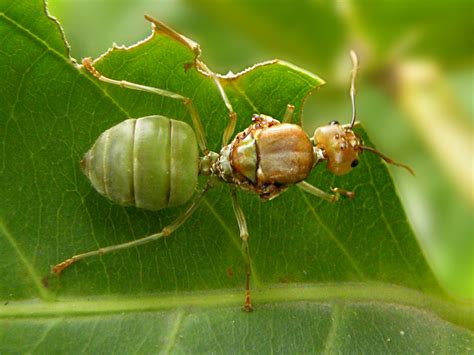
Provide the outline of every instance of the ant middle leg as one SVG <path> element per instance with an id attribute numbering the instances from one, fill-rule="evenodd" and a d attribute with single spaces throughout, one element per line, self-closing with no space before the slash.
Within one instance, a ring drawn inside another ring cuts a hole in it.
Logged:
<path id="1" fill-rule="evenodd" d="M 159 21 L 145 14 L 145 18 L 152 23 L 153 23 L 155 31 L 167 35 L 188 47 L 195 55 L 193 62 L 185 65 L 185 69 L 188 69 L 193 66 L 204 75 L 211 78 L 216 86 L 223 101 L 229 113 L 229 122 L 223 133 L 222 142 L 222 146 L 227 145 L 233 136 L 235 130 L 237 119 L 237 115 L 232 106 L 228 98 L 220 81 L 219 76 L 208 68 L 207 65 L 200 60 L 201 50 L 199 44 L 188 38 L 180 34 L 170 27 Z"/>
<path id="2" fill-rule="evenodd" d="M 230 101 L 220 81 L 220 77 L 215 73 L 210 70 L 206 65 L 198 60 L 197 63 L 201 72 L 210 77 L 213 81 L 218 90 L 221 97 L 227 109 L 229 118 L 229 122 L 224 130 L 222 138 L 222 147 L 226 146 L 233 137 L 237 121 L 237 114 L 234 110 Z"/>
<path id="3" fill-rule="evenodd" d="M 288 103 L 287 108 L 283 117 L 282 123 L 292 123 L 294 115 L 295 106 Z"/>
<path id="4" fill-rule="evenodd" d="M 246 283 L 245 298 L 244 304 L 242 307 L 243 310 L 248 312 L 252 311 L 250 287 L 251 265 L 251 261 L 249 251 L 248 241 L 249 235 L 247 225 L 244 214 L 239 204 L 235 187 L 231 187 L 231 191 L 232 203 L 234 211 L 238 224 L 240 233 L 240 237 L 242 241 L 242 251 L 244 256 L 245 262 Z"/>
<path id="5" fill-rule="evenodd" d="M 217 87 L 222 98 L 229 113 L 229 121 L 224 131 L 222 139 L 222 145 L 223 147 L 227 145 L 232 137 L 233 137 L 237 121 L 237 114 L 234 110 L 216 74 L 212 73 L 212 78 L 214 82 Z"/>

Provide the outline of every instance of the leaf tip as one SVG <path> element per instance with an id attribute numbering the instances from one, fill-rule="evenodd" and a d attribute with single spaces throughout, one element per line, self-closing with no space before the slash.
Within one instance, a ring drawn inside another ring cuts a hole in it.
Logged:
<path id="1" fill-rule="evenodd" d="M 309 71 L 291 63 L 283 60 L 276 60 L 278 63 L 289 68 L 290 69 L 301 73 L 310 78 L 314 81 L 315 85 L 315 88 L 326 84 L 326 81 L 317 75 Z"/>

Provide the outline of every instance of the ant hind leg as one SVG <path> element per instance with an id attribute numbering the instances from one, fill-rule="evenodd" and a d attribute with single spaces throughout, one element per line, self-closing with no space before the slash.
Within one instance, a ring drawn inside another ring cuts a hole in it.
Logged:
<path id="1" fill-rule="evenodd" d="M 202 152 L 206 155 L 208 152 L 207 143 L 201 119 L 191 99 L 174 92 L 158 88 L 143 85 L 123 80 L 117 80 L 109 78 L 101 74 L 94 66 L 91 58 L 84 58 L 82 61 L 82 65 L 99 80 L 106 83 L 119 86 L 124 88 L 152 93 L 182 101 L 185 106 L 188 110 L 190 114 L 196 134 L 199 146 Z"/>
<path id="2" fill-rule="evenodd" d="M 188 208 L 181 213 L 174 222 L 169 225 L 164 227 L 160 232 L 138 239 L 132 241 L 106 247 L 73 256 L 72 257 L 61 262 L 52 267 L 51 273 L 59 275 L 68 267 L 78 261 L 93 256 L 100 256 L 112 252 L 138 246 L 144 244 L 154 241 L 163 237 L 167 237 L 177 229 L 192 215 L 199 205 L 208 189 L 210 188 L 210 185 L 206 185 L 201 191 L 194 196 L 194 198 Z"/>

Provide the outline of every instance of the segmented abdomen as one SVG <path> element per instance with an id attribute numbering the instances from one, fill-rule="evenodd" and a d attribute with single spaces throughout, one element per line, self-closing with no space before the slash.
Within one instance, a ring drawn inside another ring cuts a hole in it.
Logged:
<path id="1" fill-rule="evenodd" d="M 115 202 L 122 205 L 135 205 L 136 207 L 153 210 L 180 205 L 188 201 L 193 194 L 197 181 L 199 170 L 199 160 L 197 143 L 194 131 L 188 124 L 161 116 L 150 116 L 137 119 L 130 119 L 122 122 L 102 133 L 93 146 L 85 155 L 81 163 L 84 172 L 98 192 Z"/>

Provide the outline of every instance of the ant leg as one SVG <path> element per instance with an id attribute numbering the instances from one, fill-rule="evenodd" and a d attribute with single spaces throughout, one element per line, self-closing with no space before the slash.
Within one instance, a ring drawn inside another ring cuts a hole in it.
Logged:
<path id="1" fill-rule="evenodd" d="M 198 144 L 202 152 L 207 155 L 208 151 L 207 144 L 201 119 L 191 99 L 176 93 L 162 89 L 138 84 L 122 80 L 115 80 L 104 76 L 94 67 L 90 58 L 84 58 L 82 61 L 82 65 L 99 80 L 107 83 L 130 89 L 148 92 L 156 94 L 174 99 L 181 100 L 188 110 L 190 114 L 197 137 Z"/>
<path id="2" fill-rule="evenodd" d="M 229 113 L 229 122 L 224 131 L 222 139 L 222 147 L 226 146 L 229 142 L 229 141 L 233 136 L 235 129 L 237 121 L 237 115 L 232 106 L 216 74 L 209 72 L 209 73 L 218 89 L 221 96 L 224 102 Z"/>
<path id="3" fill-rule="evenodd" d="M 151 22 L 153 25 L 155 32 L 160 33 L 167 35 L 191 49 L 195 55 L 194 63 L 193 64 L 197 66 L 196 63 L 199 59 L 201 52 L 199 44 L 188 38 L 180 34 L 173 29 L 162 22 L 155 19 L 145 14 L 145 19 Z M 185 68 L 190 66 L 186 65 Z"/>
<path id="4" fill-rule="evenodd" d="M 298 187 L 304 191 L 313 195 L 317 197 L 321 198 L 330 202 L 335 202 L 336 200 L 336 195 L 330 194 L 310 184 L 305 181 L 303 181 L 297 184 Z"/>
<path id="5" fill-rule="evenodd" d="M 67 267 L 80 260 L 93 256 L 102 255 L 119 250 L 126 249 L 148 243 L 149 242 L 154 241 L 163 237 L 167 237 L 177 229 L 191 216 L 198 206 L 210 186 L 206 185 L 199 193 L 195 195 L 192 202 L 185 211 L 182 212 L 173 223 L 165 227 L 160 232 L 139 239 L 124 243 L 101 248 L 97 250 L 76 255 L 52 267 L 51 272 L 57 275 L 61 274 Z"/>
<path id="6" fill-rule="evenodd" d="M 222 148 L 228 144 L 234 133 L 237 121 L 237 114 L 234 110 L 230 101 L 226 94 L 222 85 L 219 80 L 219 76 L 213 72 L 203 63 L 196 58 L 196 62 L 195 64 L 198 70 L 207 76 L 211 77 L 214 82 L 225 105 L 229 113 L 229 122 L 224 131 L 222 139 Z"/>
<path id="7" fill-rule="evenodd" d="M 233 136 L 235 129 L 237 121 L 237 114 L 234 110 L 230 101 L 225 92 L 218 75 L 210 70 L 204 63 L 199 60 L 199 56 L 197 56 L 195 60 L 195 65 L 198 70 L 205 75 L 211 77 L 218 90 L 221 97 L 228 111 L 229 118 L 229 122 L 224 131 L 222 139 L 222 147 L 226 146 L 229 142 L 229 141 Z"/>
<path id="8" fill-rule="evenodd" d="M 294 105 L 289 104 L 288 103 L 287 108 L 283 117 L 282 123 L 291 123 L 293 120 L 294 113 L 295 107 Z"/>
<path id="9" fill-rule="evenodd" d="M 336 201 L 339 200 L 340 196 L 344 196 L 352 200 L 355 196 L 355 193 L 352 191 L 347 190 L 340 188 L 334 187 L 336 188 L 331 188 L 331 191 L 335 194 L 336 198 Z"/>
<path id="10" fill-rule="evenodd" d="M 222 139 L 222 147 L 226 146 L 229 142 L 229 141 L 233 136 L 235 129 L 237 121 L 237 114 L 234 110 L 230 101 L 226 94 L 217 74 L 213 72 L 203 63 L 197 59 L 196 62 L 196 67 L 204 74 L 212 78 L 227 109 L 229 113 L 229 122 L 224 131 Z"/>
<path id="11" fill-rule="evenodd" d="M 251 297 L 250 292 L 251 261 L 249 252 L 248 241 L 249 236 L 248 232 L 247 225 L 244 214 L 239 204 L 237 196 L 235 187 L 232 187 L 231 190 L 232 203 L 235 215 L 239 226 L 240 236 L 242 243 L 242 250 L 244 255 L 245 261 L 246 285 L 245 302 L 243 306 L 243 310 L 248 312 L 252 311 Z"/>
<path id="12" fill-rule="evenodd" d="M 195 55 L 193 63 L 185 65 L 185 69 L 189 69 L 190 66 L 194 65 L 196 69 L 206 76 L 212 78 L 229 112 L 230 121 L 224 131 L 223 136 L 222 146 L 226 146 L 232 137 L 236 126 L 237 116 L 219 80 L 219 76 L 209 69 L 200 59 L 201 52 L 199 44 L 188 38 L 180 34 L 165 24 L 146 15 L 145 18 L 149 21 L 153 23 L 156 32 L 165 34 L 185 45 L 192 50 Z"/>
<path id="13" fill-rule="evenodd" d="M 331 188 L 332 194 L 330 194 L 304 181 L 301 182 L 296 185 L 304 191 L 318 197 L 330 202 L 335 202 L 339 200 L 341 195 L 345 196 L 351 200 L 354 196 L 354 192 L 345 190 L 340 188 Z"/>

